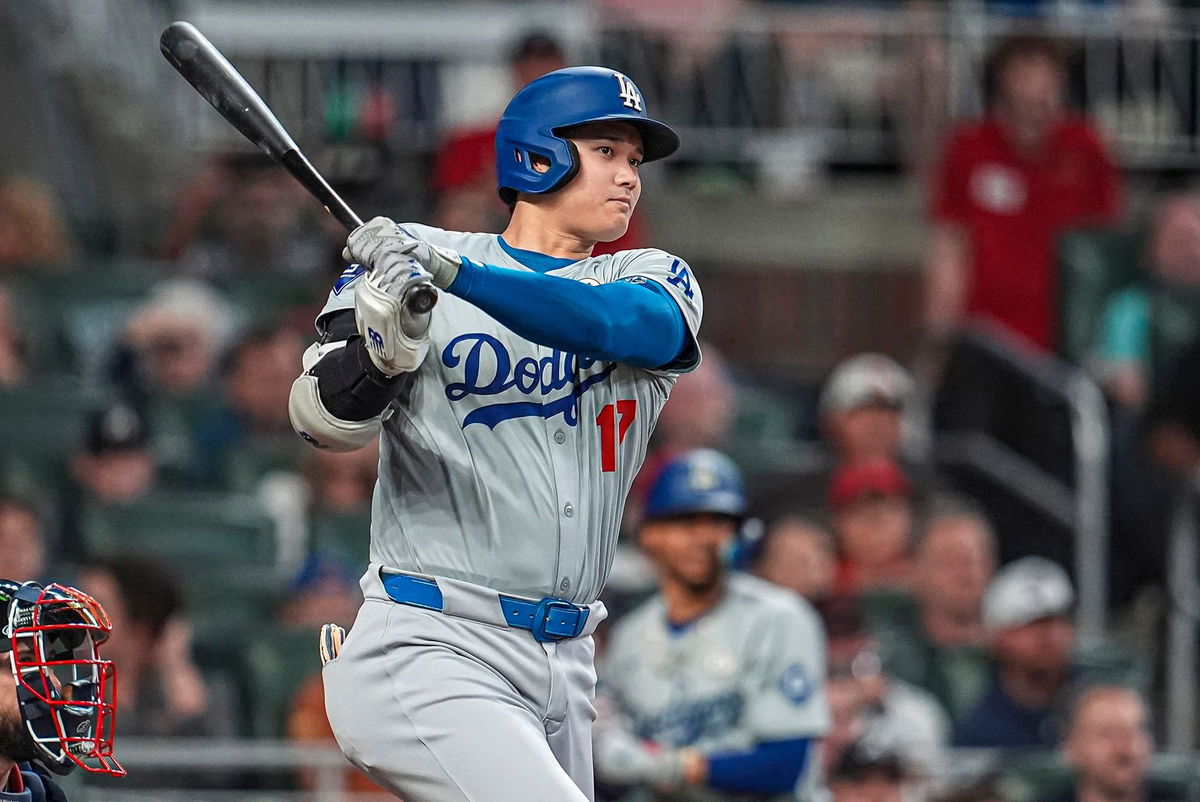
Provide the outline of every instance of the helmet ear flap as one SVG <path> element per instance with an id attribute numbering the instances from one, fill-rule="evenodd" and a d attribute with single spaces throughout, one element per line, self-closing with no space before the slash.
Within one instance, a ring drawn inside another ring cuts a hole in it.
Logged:
<path id="1" fill-rule="evenodd" d="M 562 176 L 540 194 L 555 192 L 567 184 L 578 174 L 580 167 L 580 162 L 578 150 L 574 143 L 563 137 L 557 137 L 565 143 L 570 155 L 567 169 Z M 552 157 L 542 153 L 535 153 L 529 150 L 518 147 L 513 147 L 513 159 L 519 165 L 521 169 L 536 173 L 533 163 L 534 156 L 546 159 L 552 172 L 556 166 Z M 499 192 L 502 201 L 508 204 L 513 204 L 517 200 L 518 192 L 510 187 L 500 187 Z"/>

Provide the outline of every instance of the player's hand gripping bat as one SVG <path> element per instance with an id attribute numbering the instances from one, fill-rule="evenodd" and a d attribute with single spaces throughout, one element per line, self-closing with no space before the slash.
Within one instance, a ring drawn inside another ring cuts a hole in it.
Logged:
<path id="1" fill-rule="evenodd" d="M 329 185 L 303 154 L 268 106 L 240 74 L 203 34 L 188 22 L 173 22 L 160 36 L 160 49 L 170 63 L 229 123 L 281 165 L 309 191 L 348 231 L 362 225 L 362 220 Z M 431 286 L 419 286 L 406 293 L 405 302 L 410 312 L 417 314 L 428 312 L 437 302 L 437 291 Z"/>

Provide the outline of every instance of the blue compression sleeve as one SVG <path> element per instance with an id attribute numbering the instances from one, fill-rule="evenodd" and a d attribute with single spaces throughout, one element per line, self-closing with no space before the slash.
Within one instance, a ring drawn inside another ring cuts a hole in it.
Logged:
<path id="1" fill-rule="evenodd" d="M 520 336 L 542 345 L 607 361 L 618 361 L 646 368 L 663 367 L 681 356 L 688 344 L 687 331 L 681 310 L 663 287 L 652 281 L 637 284 L 621 281 L 594 286 L 570 279 L 476 263 L 463 258 L 463 266 L 447 291 L 477 306 Z"/>
<path id="2" fill-rule="evenodd" d="M 810 739 L 794 739 L 784 741 L 762 742 L 747 752 L 722 753 L 709 756 L 709 771 L 708 786 L 723 791 L 779 794 L 789 793 L 793 791 L 805 767 L 809 750 Z"/>

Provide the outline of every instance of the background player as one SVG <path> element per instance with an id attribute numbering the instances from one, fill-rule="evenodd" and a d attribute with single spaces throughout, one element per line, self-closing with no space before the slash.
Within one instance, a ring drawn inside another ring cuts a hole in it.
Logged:
<path id="1" fill-rule="evenodd" d="M 665 465 L 650 491 L 638 542 L 659 568 L 659 593 L 615 625 L 602 667 L 602 704 L 596 732 L 597 771 L 601 779 L 619 785 L 647 785 L 670 799 L 737 799 L 792 798 L 806 767 L 815 762 L 813 739 L 823 737 L 830 723 L 824 694 L 826 641 L 816 613 L 801 597 L 751 576 L 724 570 L 746 510 L 741 479 L 732 461 L 716 451 L 696 449 Z"/>
<path id="2" fill-rule="evenodd" d="M 110 662 L 99 659 L 98 648 L 112 632 L 108 617 L 99 603 L 72 587 L 0 580 L 0 607 L 5 625 L 0 644 L 11 670 L 0 672 L 0 800 L 19 802 L 65 802 L 66 798 L 49 773 L 65 775 L 79 765 L 89 771 L 119 776 L 126 773 L 112 756 L 114 709 L 109 702 L 115 698 L 115 669 Z"/>
<path id="3" fill-rule="evenodd" d="M 324 668 L 327 713 L 342 750 L 380 785 L 404 797 L 426 800 L 488 799 L 558 802 L 592 797 L 591 719 L 595 679 L 591 633 L 606 613 L 597 598 L 612 563 L 623 503 L 676 374 L 698 365 L 702 297 L 686 263 L 668 253 L 647 249 L 591 258 L 593 245 L 622 235 L 641 194 L 639 165 L 672 154 L 679 140 L 668 127 L 647 117 L 641 94 L 629 78 L 608 68 L 584 67 L 555 71 L 532 82 L 511 100 L 496 130 L 497 173 L 501 197 L 514 208 L 503 235 L 458 233 L 376 218 L 350 234 L 346 256 L 354 262 L 335 286 L 317 324 L 321 339 L 309 350 L 289 402 L 293 425 L 310 443 L 353 450 L 381 433 L 380 477 L 373 503 L 371 564 L 362 582 L 366 600 L 340 654 Z M 430 280 L 447 292 L 432 314 L 413 319 L 401 303 L 410 287 Z"/>

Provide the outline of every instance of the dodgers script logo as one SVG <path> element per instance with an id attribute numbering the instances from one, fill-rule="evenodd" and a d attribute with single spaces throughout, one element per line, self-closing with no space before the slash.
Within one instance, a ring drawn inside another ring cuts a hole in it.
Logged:
<path id="1" fill-rule="evenodd" d="M 591 388 L 604 381 L 616 367 L 613 363 L 598 371 L 583 375 L 598 363 L 593 359 L 556 350 L 540 360 L 531 356 L 514 360 L 503 343 L 493 336 L 482 333 L 466 333 L 451 340 L 441 354 L 441 361 L 448 368 L 462 367 L 463 381 L 449 383 L 444 390 L 450 401 L 459 401 L 467 397 L 496 395 L 514 389 L 527 396 L 537 394 L 543 397 L 565 391 L 553 400 L 539 401 L 502 402 L 479 407 L 468 413 L 461 424 L 463 429 L 474 423 L 481 423 L 492 429 L 502 421 L 520 417 L 535 416 L 549 419 L 561 414 L 566 425 L 576 426 L 578 422 L 578 399 Z"/>

